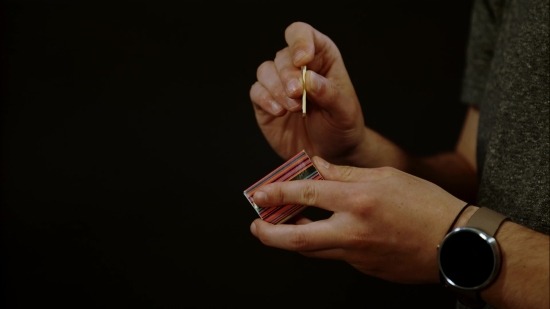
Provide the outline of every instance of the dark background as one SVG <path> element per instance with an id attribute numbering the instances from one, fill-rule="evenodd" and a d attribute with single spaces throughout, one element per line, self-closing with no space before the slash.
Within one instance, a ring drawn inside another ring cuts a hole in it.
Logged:
<path id="1" fill-rule="evenodd" d="M 333 39 L 340 49 L 363 106 L 366 123 L 414 154 L 428 154 L 453 148 L 466 107 L 458 103 L 471 1 L 329 1 L 264 1 L 7 1 L 0 8 L 2 20 L 1 191 L 1 268 L 2 308 L 29 308 L 51 306 L 58 308 L 129 308 L 234 307 L 342 307 L 397 308 L 413 305 L 428 308 L 453 308 L 454 298 L 439 285 L 398 285 L 363 275 L 343 262 L 312 259 L 293 253 L 262 246 L 249 232 L 249 225 L 257 216 L 241 192 L 283 162 L 268 146 L 255 122 L 248 92 L 254 82 L 257 67 L 285 46 L 284 29 L 293 21 L 306 21 Z M 313 217 L 326 215 L 312 208 L 305 210 Z"/>

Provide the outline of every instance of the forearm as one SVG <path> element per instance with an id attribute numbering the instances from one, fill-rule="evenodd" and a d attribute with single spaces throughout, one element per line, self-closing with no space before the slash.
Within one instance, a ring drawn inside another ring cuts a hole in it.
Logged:
<path id="1" fill-rule="evenodd" d="M 496 236 L 502 256 L 502 261 L 500 273 L 495 282 L 481 293 L 483 299 L 496 308 L 549 308 L 549 282 L 550 278 L 549 259 L 550 245 L 549 236 L 532 230 L 512 222 L 508 221 L 503 223 L 497 232 Z M 454 227 L 464 226 L 478 207 L 469 207 Z"/>
<path id="2" fill-rule="evenodd" d="M 467 159 L 457 151 L 451 151 L 423 157 L 409 155 L 393 142 L 371 129 L 365 128 L 364 141 L 362 146 L 350 160 L 351 165 L 371 168 L 385 166 L 390 166 L 401 170 L 427 180 L 436 184 L 455 196 L 469 202 L 474 202 L 476 197 L 477 187 L 477 178 L 475 169 Z"/>
<path id="3" fill-rule="evenodd" d="M 549 240 L 548 236 L 534 231 L 513 223 L 509 222 L 503 225 L 497 235 L 503 258 L 501 272 L 496 282 L 486 290 L 482 292 L 482 297 L 497 308 L 549 308 Z"/>
<path id="4" fill-rule="evenodd" d="M 349 165 L 366 168 L 372 168 L 386 166 L 390 166 L 405 171 L 408 169 L 409 157 L 399 146 L 377 132 L 367 127 L 364 127 L 362 141 L 347 159 Z"/>
<path id="5" fill-rule="evenodd" d="M 459 152 L 445 152 L 425 157 L 409 157 L 408 172 L 416 176 L 427 180 L 436 184 L 455 196 L 467 202 L 473 203 L 476 201 L 478 182 L 477 175 L 475 170 Z"/>

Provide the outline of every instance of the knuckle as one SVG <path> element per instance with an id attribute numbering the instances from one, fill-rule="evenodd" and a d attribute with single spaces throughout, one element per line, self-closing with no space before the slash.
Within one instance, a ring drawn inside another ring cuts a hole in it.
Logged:
<path id="1" fill-rule="evenodd" d="M 262 107 L 262 109 L 267 109 L 270 105 L 271 99 L 268 95 L 264 94 L 258 98 L 258 99 L 256 103 Z"/>
<path id="2" fill-rule="evenodd" d="M 259 104 L 263 98 L 259 90 L 258 89 L 257 82 L 251 86 L 249 93 L 250 98 L 253 103 L 255 103 Z"/>
<path id="3" fill-rule="evenodd" d="M 382 177 L 386 177 L 394 175 L 398 172 L 397 171 L 395 168 L 387 166 L 385 166 L 383 167 L 378 168 L 378 169 L 379 172 Z"/>
<path id="4" fill-rule="evenodd" d="M 251 85 L 249 92 L 250 97 L 252 98 L 258 96 L 256 95 L 258 92 L 258 85 L 259 87 L 257 80 L 255 83 Z"/>
<path id="5" fill-rule="evenodd" d="M 316 203 L 318 193 L 314 185 L 312 184 L 307 184 L 303 189 L 301 193 L 302 195 L 302 199 L 306 205 L 310 206 L 314 206 Z"/>
<path id="6" fill-rule="evenodd" d="M 288 47 L 285 48 L 276 52 L 275 59 L 279 59 L 285 57 L 288 52 Z"/>
<path id="7" fill-rule="evenodd" d="M 346 202 L 349 206 L 350 204 L 351 209 L 355 209 L 359 208 L 363 206 L 365 202 L 365 198 L 364 198 L 363 194 L 357 194 L 352 191 L 351 192 L 347 192 Z"/>
<path id="8" fill-rule="evenodd" d="M 363 249 L 368 247 L 369 245 L 369 235 L 367 231 L 356 231 L 349 234 L 349 238 L 347 242 L 347 245 L 352 248 L 357 249 Z"/>
<path id="9" fill-rule="evenodd" d="M 366 195 L 362 194 L 354 197 L 349 202 L 352 208 L 357 215 L 362 218 L 368 218 L 372 217 L 373 211 L 373 206 L 376 202 L 376 195 Z"/>
<path id="10" fill-rule="evenodd" d="M 286 92 L 282 89 L 271 89 L 271 91 L 273 98 L 277 99 L 276 100 L 281 102 L 286 100 Z"/>
<path id="11" fill-rule="evenodd" d="M 305 23 L 302 22 L 292 22 L 285 30 L 285 34 L 287 34 L 287 35 L 294 32 L 295 31 Z"/>
<path id="12" fill-rule="evenodd" d="M 284 204 L 285 197 L 283 191 L 279 189 L 274 189 L 268 196 L 270 200 L 278 204 Z"/>
<path id="13" fill-rule="evenodd" d="M 264 61 L 257 69 L 257 79 L 259 80 L 264 74 L 268 73 L 270 68 L 273 64 L 273 62 L 271 61 Z"/>
<path id="14" fill-rule="evenodd" d="M 285 84 L 291 79 L 295 77 L 297 72 L 295 68 L 290 68 L 286 67 L 280 69 L 279 74 L 282 82 Z"/>
<path id="15" fill-rule="evenodd" d="M 364 201 L 363 200 L 362 204 L 355 207 L 355 211 L 358 216 L 362 218 L 367 219 L 371 218 L 373 213 L 372 207 L 367 203 Z M 372 199 L 373 198 L 368 198 L 370 199 L 365 199 L 371 201 Z"/>
<path id="16" fill-rule="evenodd" d="M 333 82 L 327 79 L 327 83 L 323 83 L 321 86 L 322 91 L 326 92 L 326 94 L 329 100 L 334 101 L 338 101 L 340 92 L 340 88 Z"/>
<path id="17" fill-rule="evenodd" d="M 302 251 L 307 250 L 307 247 L 309 242 L 307 238 L 302 232 L 297 231 L 293 233 L 292 233 L 289 238 L 289 245 L 291 250 L 296 251 Z"/>
<path id="18" fill-rule="evenodd" d="M 250 92 L 250 98 L 253 103 L 257 104 L 262 106 L 270 103 L 271 102 L 271 98 L 269 93 L 263 89 L 261 85 L 257 82 L 251 87 Z"/>
<path id="19" fill-rule="evenodd" d="M 285 60 L 290 57 L 290 49 L 289 47 L 285 47 L 277 52 L 275 56 L 274 62 L 279 69 L 280 64 L 286 62 Z"/>
<path id="20" fill-rule="evenodd" d="M 349 180 L 353 178 L 354 174 L 354 168 L 350 166 L 341 166 L 340 173 L 341 173 L 341 177 L 345 180 Z"/>

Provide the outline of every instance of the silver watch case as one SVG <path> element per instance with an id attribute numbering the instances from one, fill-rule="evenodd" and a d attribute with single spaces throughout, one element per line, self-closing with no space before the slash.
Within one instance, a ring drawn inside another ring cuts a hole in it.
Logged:
<path id="1" fill-rule="evenodd" d="M 501 260 L 501 255 L 499 247 L 495 238 L 480 230 L 476 228 L 466 226 L 455 229 L 445 236 L 439 247 L 438 258 L 438 265 L 440 273 L 445 282 L 447 286 L 454 290 L 471 291 L 478 291 L 483 289 L 492 283 L 496 278 L 499 272 Z M 446 242 L 449 238 L 458 233 L 466 233 L 464 232 L 474 233 L 486 241 L 488 245 L 491 249 L 493 253 L 493 268 L 489 277 L 479 285 L 471 287 L 467 287 L 461 286 L 457 284 L 446 275 L 442 267 L 441 262 L 441 253 L 444 248 Z"/>

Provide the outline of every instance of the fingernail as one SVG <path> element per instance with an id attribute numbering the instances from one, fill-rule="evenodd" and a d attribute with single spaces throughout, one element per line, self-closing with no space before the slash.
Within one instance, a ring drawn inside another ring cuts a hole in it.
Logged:
<path id="1" fill-rule="evenodd" d="M 289 105 L 289 106 L 291 109 L 295 108 L 300 105 L 301 104 L 299 104 L 294 100 L 296 99 L 288 98 L 287 101 Z"/>
<path id="2" fill-rule="evenodd" d="M 317 164 L 322 166 L 326 169 L 328 169 L 330 165 L 327 161 L 324 160 L 319 157 L 315 157 L 316 162 Z"/>
<path id="3" fill-rule="evenodd" d="M 256 204 L 258 203 L 262 204 L 261 203 L 266 201 L 267 197 L 266 193 L 263 192 L 263 191 L 259 191 L 255 193 L 254 192 L 253 199 Z"/>
<path id="4" fill-rule="evenodd" d="M 279 104 L 274 101 L 272 101 L 271 104 L 271 108 L 274 113 L 278 113 L 282 108 Z"/>
<path id="5" fill-rule="evenodd" d="M 256 236 L 256 224 L 253 222 L 250 227 L 250 230 L 253 235 Z"/>
<path id="6" fill-rule="evenodd" d="M 309 83 L 312 91 L 316 93 L 320 91 L 321 87 L 322 80 L 320 76 L 316 73 L 312 71 L 310 71 L 309 79 Z"/>
<path id="7" fill-rule="evenodd" d="M 306 52 L 302 50 L 297 50 L 299 51 L 295 52 L 293 60 L 295 65 L 297 63 L 300 61 L 300 60 L 306 56 Z"/>
<path id="8" fill-rule="evenodd" d="M 300 87 L 300 83 L 299 81 L 295 79 L 291 79 L 287 84 L 287 92 L 288 94 L 292 94 Z"/>

